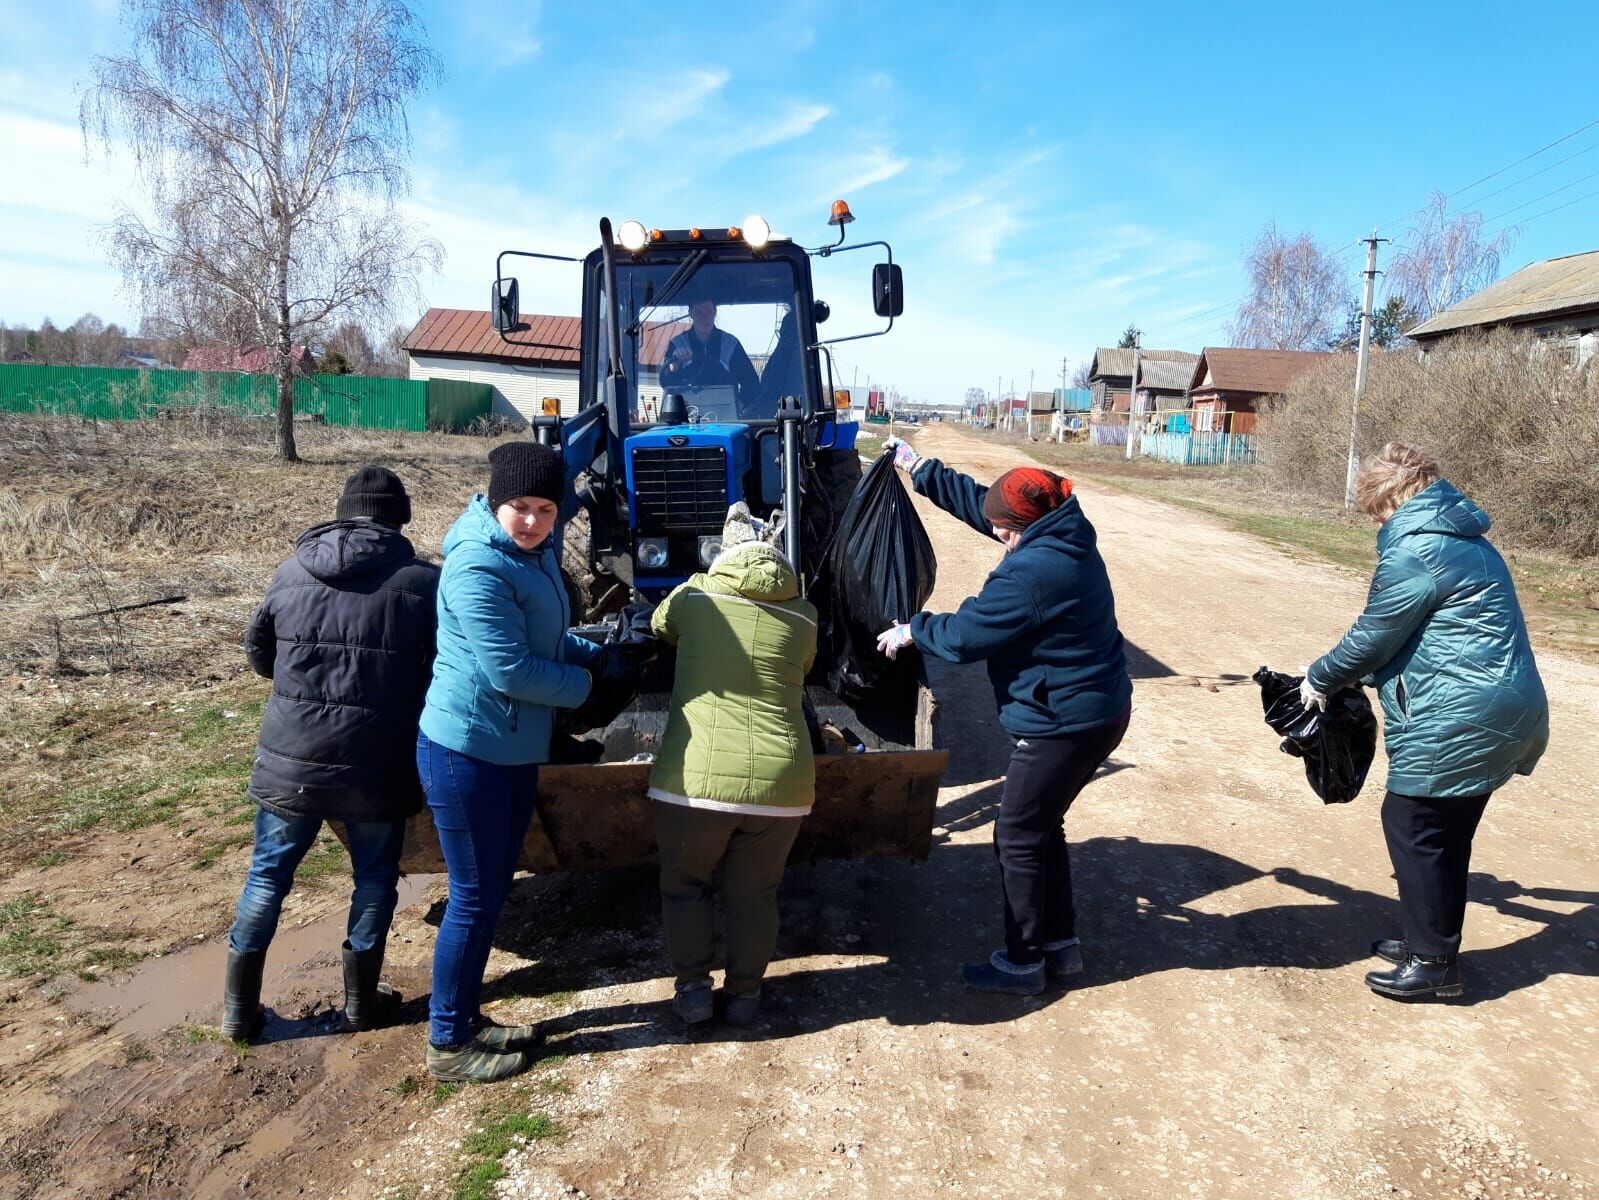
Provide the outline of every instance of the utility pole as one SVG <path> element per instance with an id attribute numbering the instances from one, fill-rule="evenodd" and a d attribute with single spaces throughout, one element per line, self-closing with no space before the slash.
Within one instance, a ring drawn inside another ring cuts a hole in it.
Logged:
<path id="1" fill-rule="evenodd" d="M 1138 381 L 1141 341 L 1141 331 L 1134 330 L 1132 374 L 1130 387 L 1129 412 L 1125 457 L 1128 461 L 1133 459 L 1135 431 L 1139 416 Z"/>
<path id="2" fill-rule="evenodd" d="M 1368 246 L 1354 395 L 1352 403 L 1344 504 L 1347 509 L 1354 507 L 1354 484 L 1358 466 L 1357 447 L 1358 416 L 1367 381 L 1376 268 L 1377 245 L 1390 239 L 1378 239 L 1375 228 L 1371 237 L 1364 239 Z"/>

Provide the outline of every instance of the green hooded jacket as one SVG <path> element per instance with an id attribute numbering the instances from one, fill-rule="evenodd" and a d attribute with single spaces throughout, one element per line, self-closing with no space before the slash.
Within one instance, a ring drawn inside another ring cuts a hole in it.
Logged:
<path id="1" fill-rule="evenodd" d="M 1415 797 L 1469 797 L 1493 792 L 1515 774 L 1530 774 L 1548 743 L 1547 701 L 1508 567 L 1484 536 L 1491 524 L 1486 514 L 1445 480 L 1439 480 L 1405 502 L 1382 527 L 1377 540 L 1379 559 L 1364 613 L 1334 649 L 1313 663 L 1306 674 L 1312 686 L 1324 694 L 1360 681 L 1377 684 L 1384 714 L 1389 791 Z"/>
<path id="2" fill-rule="evenodd" d="M 651 774 L 649 794 L 659 800 L 712 810 L 770 816 L 802 816 L 810 810 L 815 794 L 815 768 L 803 709 L 804 679 L 816 653 L 818 615 L 813 605 L 799 597 L 797 576 L 782 555 L 765 543 L 747 542 L 721 554 L 706 573 L 696 574 L 679 586 L 655 609 L 652 631 L 677 647 L 674 687 L 666 730 Z"/>

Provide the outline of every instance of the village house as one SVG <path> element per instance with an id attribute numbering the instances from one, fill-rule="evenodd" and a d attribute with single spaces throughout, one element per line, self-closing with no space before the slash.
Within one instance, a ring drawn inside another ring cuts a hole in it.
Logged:
<path id="1" fill-rule="evenodd" d="M 1573 365 L 1581 365 L 1599 352 L 1599 250 L 1533 263 L 1404 332 L 1425 353 L 1454 336 L 1506 328 L 1536 336 L 1567 351 Z"/>
<path id="2" fill-rule="evenodd" d="M 1253 433 L 1254 417 L 1264 399 L 1286 394 L 1292 381 L 1305 370 L 1333 356 L 1332 352 L 1216 347 L 1206 347 L 1193 365 L 1188 388 L 1196 429 L 1214 429 L 1243 434 Z"/>
<path id="3" fill-rule="evenodd" d="M 1093 398 L 1093 409 L 1098 412 L 1128 412 L 1130 407 L 1134 352 L 1132 348 L 1102 347 L 1097 349 L 1091 362 L 1088 382 Z M 1190 368 L 1199 356 L 1191 353 L 1176 350 L 1155 349 L 1137 351 L 1140 365 L 1159 362 L 1174 363 Z M 1148 378 L 1148 373 L 1140 369 L 1141 378 Z"/>

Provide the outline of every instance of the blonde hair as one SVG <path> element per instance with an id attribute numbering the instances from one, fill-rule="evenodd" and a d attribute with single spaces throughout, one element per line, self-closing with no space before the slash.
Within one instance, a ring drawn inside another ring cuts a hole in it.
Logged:
<path id="1" fill-rule="evenodd" d="M 1359 471 L 1354 486 L 1354 499 L 1372 519 L 1384 523 L 1409 499 L 1441 478 L 1438 461 L 1421 449 L 1399 442 L 1390 442 Z"/>

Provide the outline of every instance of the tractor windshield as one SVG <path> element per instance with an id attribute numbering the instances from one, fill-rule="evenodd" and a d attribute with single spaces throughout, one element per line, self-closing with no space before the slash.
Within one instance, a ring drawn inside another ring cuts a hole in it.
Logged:
<path id="1" fill-rule="evenodd" d="M 783 396 L 805 396 L 804 356 L 797 314 L 801 300 L 791 264 L 779 258 L 759 260 L 705 261 L 684 272 L 685 255 L 660 255 L 660 261 L 618 261 L 615 268 L 625 372 L 634 385 L 635 421 L 654 422 L 663 394 L 682 393 L 690 422 L 772 420 Z M 601 276 L 597 352 L 591 360 L 595 377 L 586 383 L 596 389 L 609 370 L 607 312 Z"/>

